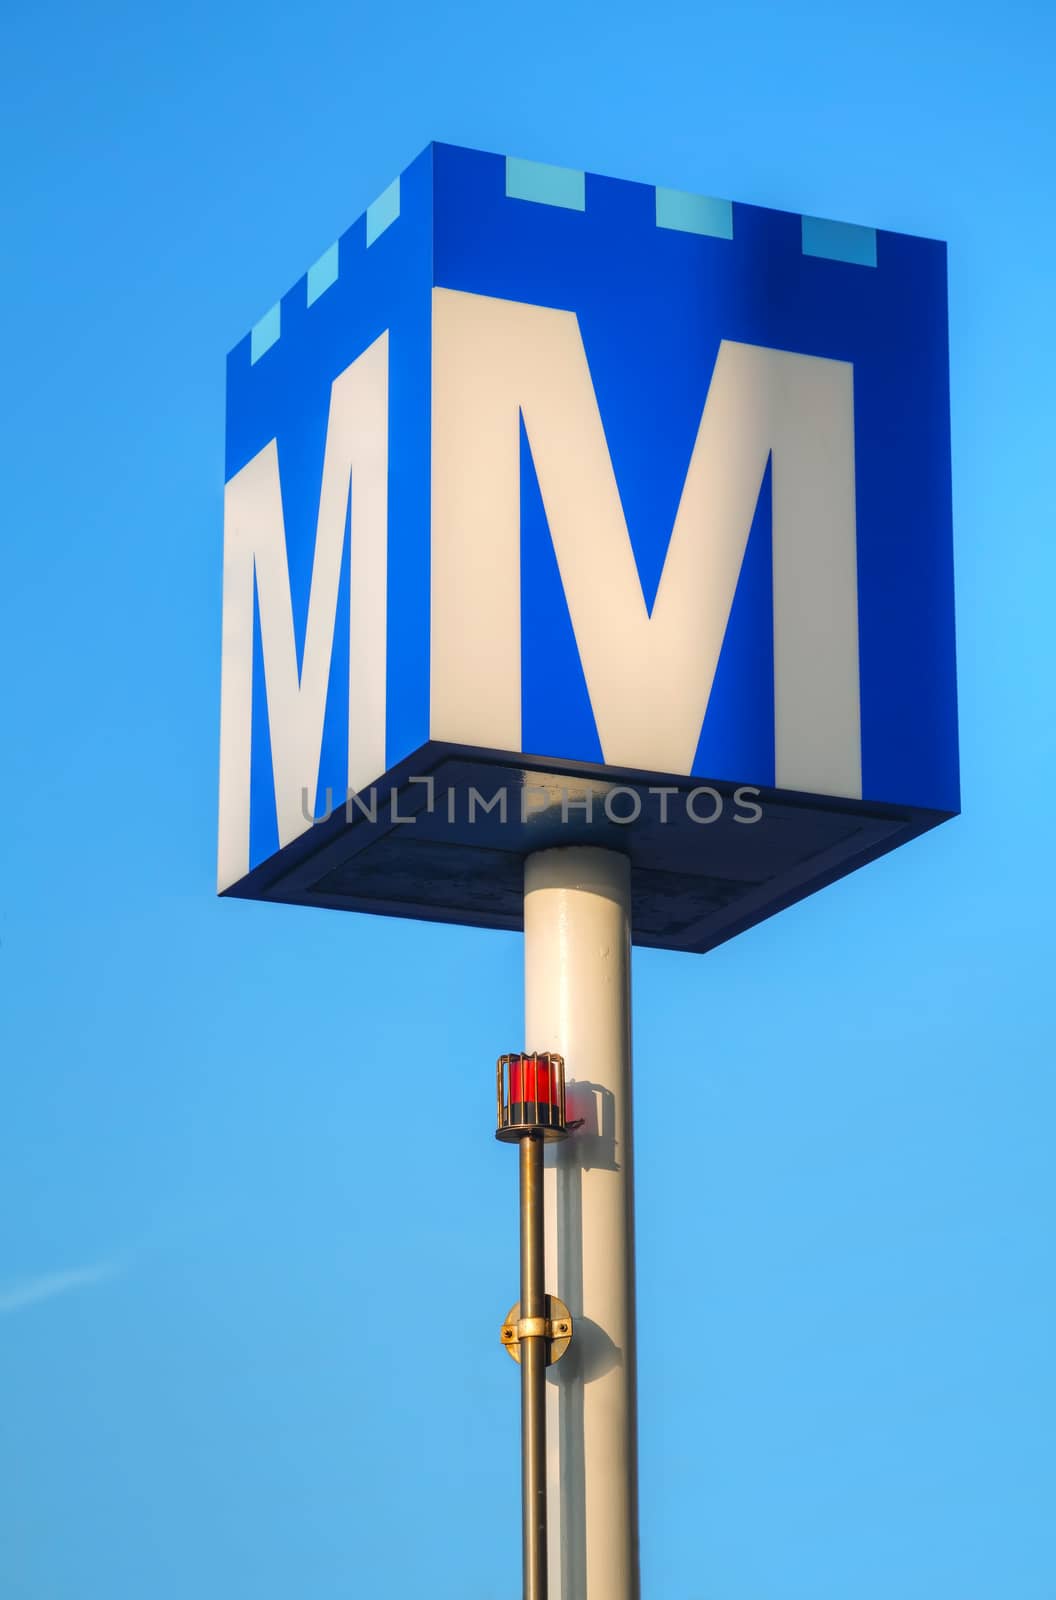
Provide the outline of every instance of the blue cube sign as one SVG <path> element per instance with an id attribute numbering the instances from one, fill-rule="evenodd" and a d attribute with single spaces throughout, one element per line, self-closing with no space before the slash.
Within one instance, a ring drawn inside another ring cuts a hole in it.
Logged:
<path id="1" fill-rule="evenodd" d="M 225 509 L 219 888 L 234 895 L 508 927 L 520 925 L 521 860 L 532 849 L 587 840 L 625 850 L 634 864 L 636 940 L 702 950 L 957 812 L 945 246 L 931 241 L 435 144 L 410 166 L 229 355 Z"/>

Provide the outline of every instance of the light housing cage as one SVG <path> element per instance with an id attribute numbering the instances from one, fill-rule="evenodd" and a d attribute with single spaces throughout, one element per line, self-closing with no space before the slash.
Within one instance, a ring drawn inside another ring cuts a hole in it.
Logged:
<path id="1" fill-rule="evenodd" d="M 552 1052 L 507 1053 L 498 1058 L 496 1068 L 497 1114 L 496 1138 L 504 1142 L 516 1142 L 527 1136 L 540 1135 L 547 1143 L 567 1137 L 564 1058 Z"/>

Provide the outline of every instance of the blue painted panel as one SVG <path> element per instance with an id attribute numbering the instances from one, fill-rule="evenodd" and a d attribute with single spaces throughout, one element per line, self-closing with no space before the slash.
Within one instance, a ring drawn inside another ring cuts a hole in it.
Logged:
<path id="1" fill-rule="evenodd" d="M 265 689 L 265 676 L 259 611 L 255 598 L 253 633 L 253 691 L 254 713 L 251 748 L 250 793 L 250 864 L 254 865 L 273 856 L 278 849 L 278 829 L 270 745 L 270 732 Z"/>
<path id="2" fill-rule="evenodd" d="M 585 174 L 585 211 L 511 202 L 503 157 L 435 145 L 435 281 L 441 286 L 576 311 L 647 603 L 652 605 L 719 342 L 728 339 L 852 362 L 855 390 L 863 783 L 864 798 L 953 810 L 959 805 L 954 674 L 945 246 L 933 241 L 886 233 L 876 235 L 876 268 L 805 253 L 802 216 L 735 204 L 731 240 L 656 225 L 656 191 L 649 186 Z M 702 775 L 766 783 L 772 768 L 772 713 L 753 689 L 752 733 L 746 732 L 743 676 L 727 660 L 739 632 L 731 626 L 716 681 L 696 769 Z M 584 718 L 573 738 L 567 706 L 554 704 L 547 738 L 544 694 L 524 689 L 534 744 L 570 758 L 593 759 Z M 748 583 L 738 601 L 746 634 L 762 641 L 771 634 L 762 585 Z M 554 592 L 535 567 L 550 559 L 544 539 L 526 540 L 523 580 L 528 592 Z M 759 766 L 749 775 L 741 768 L 746 739 Z"/>
<path id="3" fill-rule="evenodd" d="M 428 735 L 431 152 L 426 150 L 402 176 L 399 228 L 386 227 L 368 251 L 364 216 L 336 244 L 338 272 L 324 292 L 310 300 L 304 277 L 281 300 L 281 333 L 262 360 L 252 360 L 253 335 L 242 340 L 228 356 L 225 477 L 229 479 L 273 439 L 277 440 L 295 636 L 299 662 L 303 658 L 331 383 L 387 328 L 390 340 L 389 605 L 386 742 L 391 761 L 422 744 Z M 344 799 L 347 772 L 349 561 L 347 531 L 318 784 L 318 810 L 322 812 L 327 786 Z M 254 865 L 275 851 L 277 839 L 263 670 L 258 636 L 255 653 L 251 774 L 250 860 Z"/>
<path id="4" fill-rule="evenodd" d="M 551 755 L 562 750 L 578 752 L 578 759 L 602 763 L 603 755 L 525 428 L 521 423 L 521 600 L 522 744 L 525 752 Z"/>
<path id="5" fill-rule="evenodd" d="M 751 782 L 770 788 L 775 782 L 774 630 L 768 625 L 773 611 L 772 534 L 772 461 L 766 468 L 693 767 L 696 774 L 712 778 L 729 771 L 753 775 Z"/>

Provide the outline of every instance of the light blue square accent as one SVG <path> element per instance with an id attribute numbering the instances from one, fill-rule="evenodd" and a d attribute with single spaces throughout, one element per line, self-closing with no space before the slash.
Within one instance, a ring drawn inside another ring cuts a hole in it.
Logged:
<path id="1" fill-rule="evenodd" d="M 803 215 L 802 220 L 802 252 L 806 254 L 875 268 L 877 262 L 876 243 L 876 230 L 868 227 Z"/>
<path id="2" fill-rule="evenodd" d="M 280 338 L 281 320 L 281 303 L 276 303 L 258 322 L 251 330 L 251 347 L 250 356 L 251 364 L 255 363 Z"/>
<path id="3" fill-rule="evenodd" d="M 366 243 L 368 247 L 400 216 L 400 181 L 398 177 L 368 208 L 366 214 Z"/>
<path id="4" fill-rule="evenodd" d="M 310 307 L 318 297 L 337 280 L 339 273 L 339 258 L 338 243 L 334 242 L 308 270 L 307 279 L 306 304 Z"/>
<path id="5" fill-rule="evenodd" d="M 581 211 L 585 210 L 585 173 L 581 171 L 507 156 L 506 165 L 506 196 Z"/>
<path id="6" fill-rule="evenodd" d="M 732 203 L 727 200 L 656 187 L 656 224 L 661 227 L 724 239 L 733 239 Z"/>

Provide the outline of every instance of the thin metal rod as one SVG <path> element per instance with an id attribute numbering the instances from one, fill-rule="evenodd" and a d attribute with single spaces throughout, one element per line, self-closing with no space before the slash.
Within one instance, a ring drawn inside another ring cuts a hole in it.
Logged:
<path id="1" fill-rule="evenodd" d="M 546 1339 L 530 1335 L 520 1341 L 522 1438 L 523 1600 L 547 1600 L 546 1419 Z M 543 1143 L 540 1135 L 528 1135 L 520 1140 L 520 1314 L 522 1319 L 545 1317 L 543 1186 Z"/>

